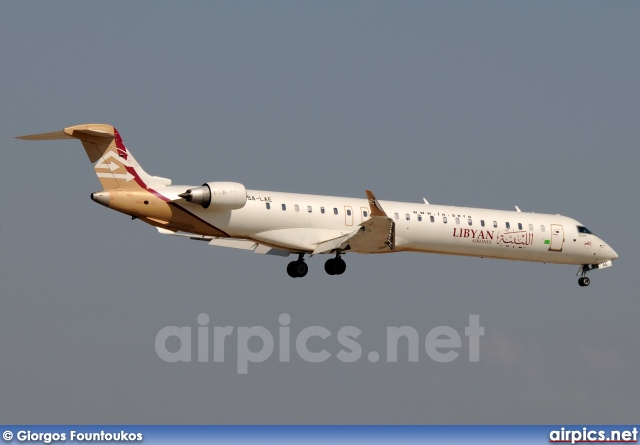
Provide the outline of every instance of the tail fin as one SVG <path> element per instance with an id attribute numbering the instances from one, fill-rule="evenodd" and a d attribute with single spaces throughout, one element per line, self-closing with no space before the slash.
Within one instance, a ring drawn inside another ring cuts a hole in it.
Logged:
<path id="1" fill-rule="evenodd" d="M 79 139 L 83 145 L 90 161 L 94 166 L 94 170 L 104 190 L 114 189 L 155 188 L 171 185 L 171 180 L 164 178 L 149 175 L 143 170 L 125 146 L 119 133 L 113 126 L 105 124 L 84 124 L 66 128 L 58 132 L 29 135 L 16 137 L 25 140 L 44 140 Z"/>

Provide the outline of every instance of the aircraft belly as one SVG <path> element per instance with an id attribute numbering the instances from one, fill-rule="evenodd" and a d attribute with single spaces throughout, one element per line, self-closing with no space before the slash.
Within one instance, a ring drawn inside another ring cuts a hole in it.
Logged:
<path id="1" fill-rule="evenodd" d="M 318 244 L 326 240 L 338 237 L 349 232 L 341 230 L 302 228 L 284 228 L 280 229 L 275 229 L 253 234 L 251 238 L 270 245 L 294 251 L 299 251 L 312 252 Z"/>

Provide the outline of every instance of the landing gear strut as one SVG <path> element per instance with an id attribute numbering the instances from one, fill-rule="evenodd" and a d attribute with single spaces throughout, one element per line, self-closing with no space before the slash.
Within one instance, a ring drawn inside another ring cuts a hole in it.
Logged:
<path id="1" fill-rule="evenodd" d="M 583 265 L 579 271 L 578 270 L 578 274 L 582 274 L 578 280 L 579 286 L 584 287 L 589 286 L 590 282 L 590 280 L 586 275 L 587 273 L 590 269 L 589 265 Z"/>
<path id="2" fill-rule="evenodd" d="M 346 269 L 346 265 L 345 261 L 341 259 L 341 253 L 342 252 L 338 251 L 335 258 L 327 260 L 325 263 L 325 270 L 327 274 L 332 275 L 340 275 L 344 273 Z"/>
<path id="3" fill-rule="evenodd" d="M 304 277 L 308 272 L 308 266 L 304 260 L 304 254 L 300 252 L 298 261 L 293 261 L 288 264 L 287 268 L 287 272 L 289 276 L 293 278 Z"/>

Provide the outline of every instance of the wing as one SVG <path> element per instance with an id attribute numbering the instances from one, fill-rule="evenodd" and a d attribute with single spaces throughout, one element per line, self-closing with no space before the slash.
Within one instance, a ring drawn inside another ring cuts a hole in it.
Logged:
<path id="1" fill-rule="evenodd" d="M 370 217 L 359 225 L 357 229 L 348 234 L 326 240 L 317 244 L 312 254 L 329 253 L 339 250 L 349 250 L 362 253 L 381 253 L 395 251 L 395 223 L 386 214 L 371 191 L 366 190 L 370 208 Z M 185 233 L 180 233 L 160 227 L 155 227 L 162 234 L 186 237 L 193 240 L 207 241 L 209 245 L 235 248 L 252 251 L 256 253 L 281 256 L 287 257 L 294 252 L 285 248 L 274 247 L 270 245 L 248 239 L 225 238 L 209 236 L 202 236 Z"/>
<path id="2" fill-rule="evenodd" d="M 216 246 L 227 247 L 246 250 L 250 250 L 255 253 L 280 256 L 286 257 L 290 255 L 291 251 L 271 247 L 248 239 L 225 238 L 209 236 L 201 236 L 190 234 L 185 234 L 173 232 L 173 231 L 157 227 L 158 232 L 162 234 L 185 237 L 193 240 L 204 241 L 208 242 L 209 245 Z"/>
<path id="3" fill-rule="evenodd" d="M 365 253 L 378 253 L 389 252 L 395 250 L 395 224 L 393 220 L 388 217 L 377 200 L 374 195 L 370 190 L 366 190 L 370 208 L 370 218 L 360 224 L 358 229 L 349 234 L 345 235 L 319 243 L 312 254 L 329 253 L 336 250 L 350 250 Z"/>

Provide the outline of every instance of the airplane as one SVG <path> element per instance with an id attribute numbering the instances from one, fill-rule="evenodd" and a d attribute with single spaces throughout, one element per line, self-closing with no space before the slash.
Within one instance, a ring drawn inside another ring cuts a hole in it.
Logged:
<path id="1" fill-rule="evenodd" d="M 150 175 L 144 171 L 124 144 L 118 131 L 112 125 L 92 123 L 72 126 L 57 132 L 18 136 L 24 140 L 48 140 L 77 139 L 81 141 L 103 189 L 90 195 L 93 201 L 156 227 L 160 234 L 180 236 L 206 242 L 210 245 L 244 249 L 256 253 L 286 257 L 294 253 L 299 258 L 288 263 L 287 272 L 290 277 L 297 278 L 307 275 L 308 267 L 304 257 L 322 254 L 331 255 L 324 267 L 328 275 L 342 275 L 347 268 L 342 256 L 348 253 L 375 254 L 403 252 L 418 252 L 559 264 L 578 265 L 579 286 L 585 287 L 590 285 L 588 271 L 610 267 L 619 256 L 610 246 L 579 222 L 567 216 L 521 212 L 516 205 L 516 211 L 510 211 L 448 206 L 431 204 L 425 198 L 422 203 L 378 201 L 370 190 L 366 190 L 366 199 L 289 193 L 246 189 L 241 183 L 217 181 L 205 183 L 201 186 L 173 185 L 170 179 Z"/>

